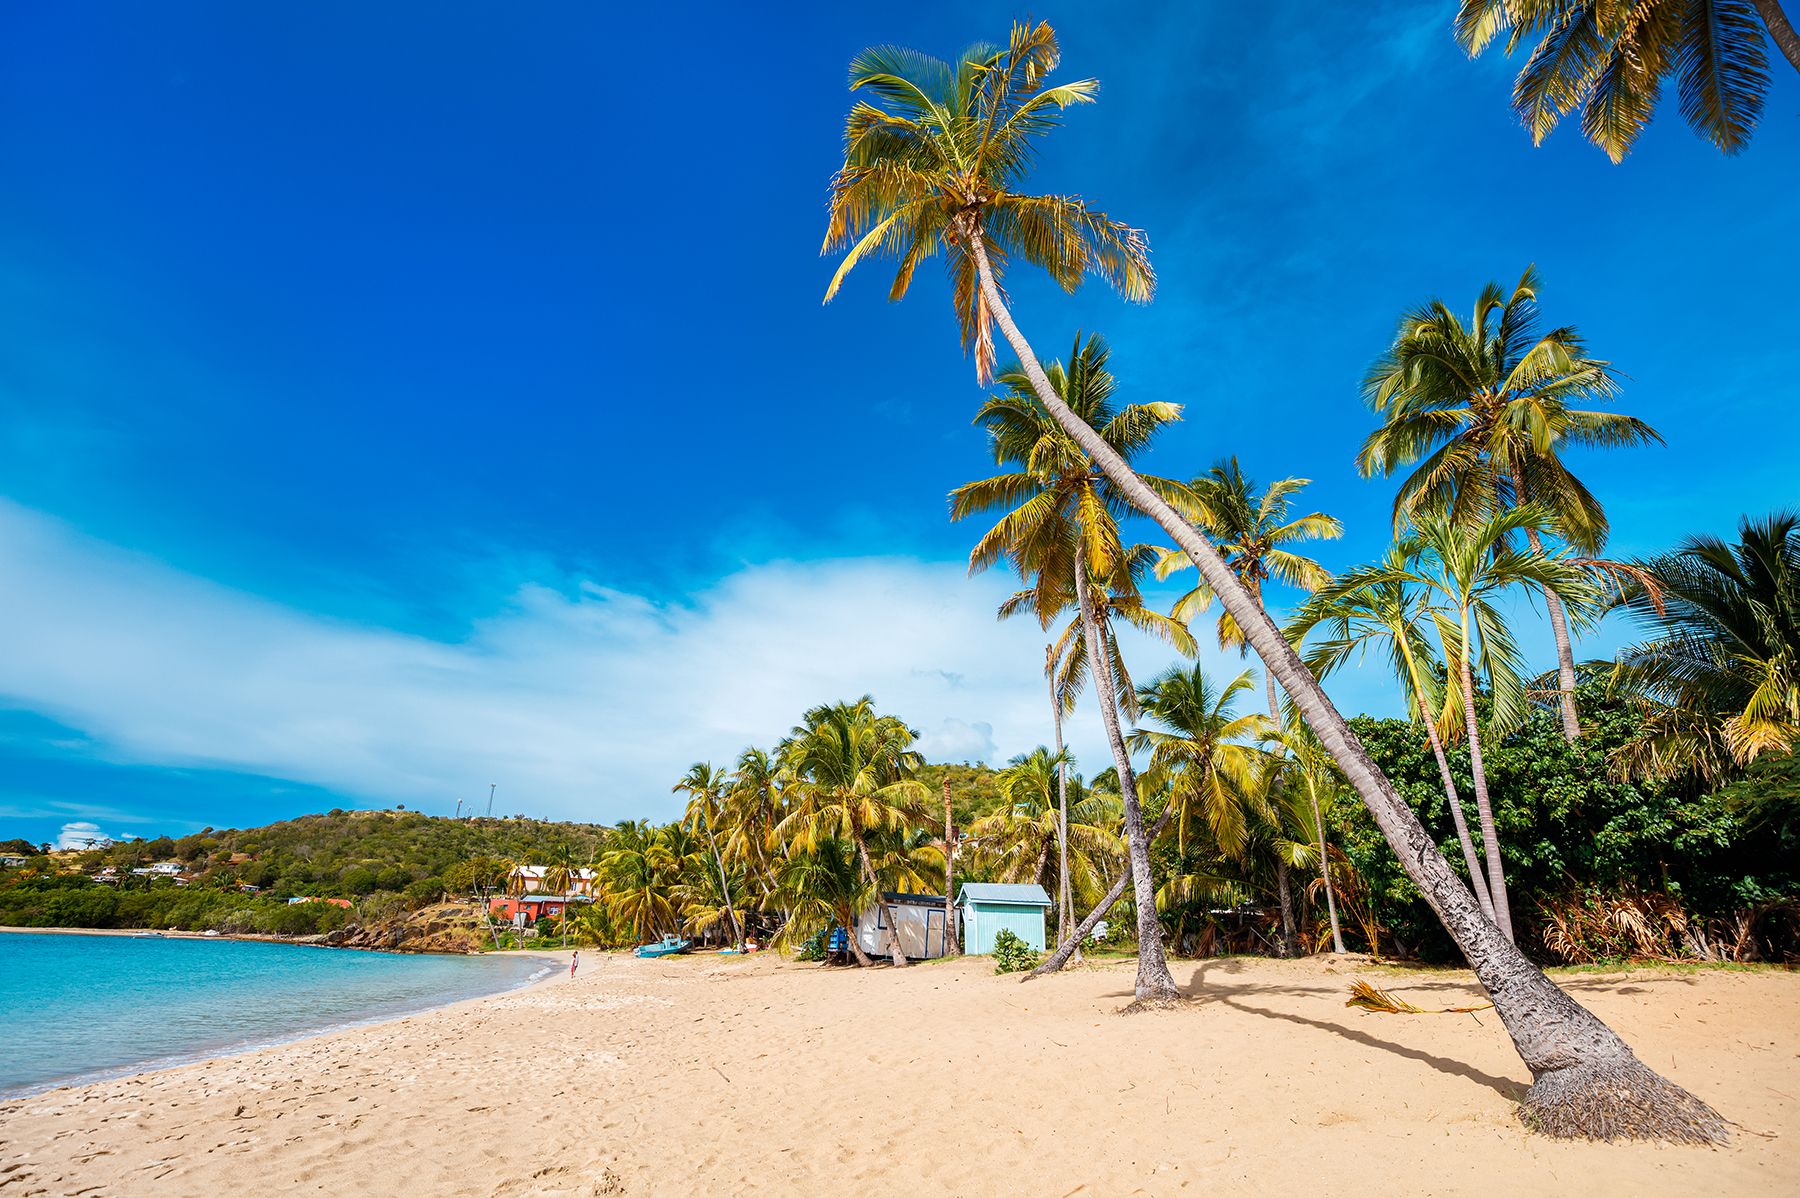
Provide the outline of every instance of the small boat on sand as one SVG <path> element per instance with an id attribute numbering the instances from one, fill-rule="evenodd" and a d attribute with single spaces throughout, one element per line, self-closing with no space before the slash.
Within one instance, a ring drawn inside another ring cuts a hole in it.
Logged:
<path id="1" fill-rule="evenodd" d="M 690 941 L 674 935 L 666 935 L 658 943 L 641 945 L 636 948 L 635 955 L 640 958 L 654 958 L 685 953 L 690 947 Z"/>

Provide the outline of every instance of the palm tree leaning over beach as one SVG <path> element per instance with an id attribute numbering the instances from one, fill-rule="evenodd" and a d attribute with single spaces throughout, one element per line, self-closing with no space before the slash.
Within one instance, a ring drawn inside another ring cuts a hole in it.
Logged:
<path id="1" fill-rule="evenodd" d="M 742 925 L 734 908 L 731 888 L 723 857 L 720 851 L 715 827 L 722 813 L 729 784 L 729 776 L 709 763 L 702 762 L 691 765 L 687 773 L 671 789 L 673 793 L 687 793 L 689 798 L 684 821 L 689 829 L 703 832 L 720 887 L 727 924 L 736 948 L 741 951 L 743 947 Z"/>
<path id="2" fill-rule="evenodd" d="M 1664 80 L 1677 83 L 1682 114 L 1693 129 L 1728 154 L 1745 148 L 1762 112 L 1769 79 L 1762 37 L 1764 28 L 1793 68 L 1800 72 L 1800 38 L 1778 0 L 1640 0 L 1630 4 L 1590 0 L 1462 0 L 1454 26 L 1457 43 L 1474 58 L 1504 33 L 1507 56 L 1536 38 L 1536 43 L 1514 83 L 1514 109 L 1537 145 L 1571 112 L 1583 108 L 1582 133 L 1616 162 L 1622 161 L 1653 116 Z"/>
<path id="3" fill-rule="evenodd" d="M 1133 300 L 1148 301 L 1155 284 L 1143 235 L 1069 197 L 1032 196 L 1022 187 L 1036 140 L 1056 126 L 1066 106 L 1094 101 L 1097 81 L 1045 85 L 1060 56 L 1051 26 L 1015 24 L 1007 46 L 972 46 L 953 65 L 907 49 L 873 48 L 852 60 L 849 86 L 882 102 L 856 101 L 847 120 L 843 164 L 832 180 L 825 250 L 847 250 L 827 293 L 828 300 L 854 265 L 872 252 L 897 256 L 901 266 L 889 296 L 902 298 L 919 262 L 941 251 L 948 255 L 957 317 L 984 379 L 993 359 L 987 331 L 997 325 L 1025 370 L 1037 397 L 1130 505 L 1152 518 L 1191 558 L 1358 793 L 1410 877 L 1475 969 L 1535 1080 L 1523 1103 L 1525 1118 L 1546 1134 L 1577 1137 L 1631 1135 L 1686 1142 L 1720 1143 L 1729 1136 L 1724 1121 L 1704 1102 L 1645 1067 L 1610 1028 L 1558 988 L 1487 919 L 1412 812 L 1372 761 L 1299 657 L 1210 543 L 1057 395 L 1005 304 L 990 242 L 1003 263 L 1016 257 L 1040 266 L 1068 290 L 1096 272 Z"/>
<path id="4" fill-rule="evenodd" d="M 1538 275 L 1529 267 L 1509 293 L 1492 281 L 1483 288 L 1467 326 L 1437 299 L 1404 316 L 1392 346 L 1370 369 L 1364 381 L 1364 398 L 1383 423 L 1366 438 L 1356 462 L 1365 477 L 1416 466 L 1400 487 L 1393 507 L 1396 532 L 1419 513 L 1447 513 L 1459 521 L 1477 521 L 1502 510 L 1536 503 L 1551 519 L 1525 526 L 1527 543 L 1541 552 L 1544 534 L 1553 534 L 1586 554 L 1599 553 L 1609 529 L 1601 503 L 1562 463 L 1559 452 L 1568 447 L 1613 447 L 1662 442 L 1646 423 L 1624 414 L 1574 406 L 1613 398 L 1619 392 L 1608 362 L 1588 357 L 1579 334 L 1569 326 L 1538 334 Z M 1554 591 L 1542 590 L 1556 645 L 1559 705 L 1565 738 L 1572 742 L 1580 735 L 1572 644 L 1566 613 Z"/>
<path id="5" fill-rule="evenodd" d="M 1411 718 L 1422 724 L 1435 758 L 1452 822 L 1461 848 L 1472 890 L 1485 915 L 1493 919 L 1493 909 L 1480 856 L 1473 842 L 1445 748 L 1445 738 L 1453 724 L 1461 724 L 1459 687 L 1440 688 L 1435 673 L 1441 667 L 1424 632 L 1438 611 L 1429 602 L 1422 587 L 1416 586 L 1403 548 L 1391 547 L 1382 561 L 1352 570 L 1326 583 L 1303 604 L 1286 627 L 1289 641 L 1299 647 L 1313 631 L 1323 628 L 1326 634 L 1307 649 L 1304 663 L 1319 680 L 1374 646 L 1386 646 L 1390 667 L 1398 679 Z"/>
<path id="6" fill-rule="evenodd" d="M 1090 674 L 1121 785 L 1133 887 L 1138 903 L 1139 971 L 1136 989 L 1138 1001 L 1170 1001 L 1179 995 L 1161 944 L 1147 838 L 1119 718 L 1120 698 L 1130 707 L 1133 700 L 1103 606 L 1107 599 L 1124 600 L 1118 610 L 1144 627 L 1186 640 L 1187 634 L 1137 601 L 1133 571 L 1147 565 L 1147 554 L 1122 542 L 1117 518 L 1130 509 L 1038 399 L 1027 373 L 1013 369 L 999 380 L 1006 389 L 985 401 L 975 421 L 988 429 L 993 458 L 1008 472 L 958 487 L 951 495 L 952 520 L 997 510 L 1005 513 L 970 552 L 971 573 L 1005 559 L 1029 586 L 1001 606 L 1002 619 L 1029 609 L 1046 629 L 1056 617 L 1073 606 L 1077 619 L 1051 651 L 1053 696 L 1060 690 L 1066 710 L 1081 674 Z M 1113 448 L 1127 458 L 1148 449 L 1159 430 L 1179 417 L 1179 406 L 1164 403 L 1115 406 L 1106 345 L 1099 337 L 1078 338 L 1066 365 L 1055 361 L 1042 368 L 1048 386 Z M 1153 478 L 1151 483 L 1179 501 L 1189 498 L 1180 483 Z"/>

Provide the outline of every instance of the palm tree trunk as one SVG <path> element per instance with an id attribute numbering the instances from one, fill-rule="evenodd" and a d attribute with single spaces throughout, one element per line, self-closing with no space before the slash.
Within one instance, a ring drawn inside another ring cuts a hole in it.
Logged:
<path id="1" fill-rule="evenodd" d="M 1290 958 L 1297 955 L 1297 943 L 1290 877 L 1290 868 L 1285 858 L 1278 855 L 1276 863 L 1281 919 L 1281 956 Z"/>
<path id="2" fill-rule="evenodd" d="M 1487 871 L 1486 881 L 1493 908 L 1493 920 L 1508 941 L 1514 940 L 1502 857 L 1487 786 L 1474 701 L 1472 674 L 1468 661 L 1468 620 L 1465 612 L 1463 622 L 1463 640 L 1459 654 L 1458 667 L 1469 747 L 1477 813 Z"/>
<path id="3" fill-rule="evenodd" d="M 1471 836 L 1442 741 L 1430 711 L 1421 695 L 1419 701 L 1420 709 L 1439 770 L 1452 820 L 1464 857 L 1473 893 L 1484 914 L 1493 920 L 1494 912 L 1485 874 Z"/>
<path id="4" fill-rule="evenodd" d="M 849 912 L 839 914 L 846 933 L 846 943 L 859 967 L 873 967 L 873 961 L 861 947 L 855 926 L 856 912 Z M 827 931 L 827 946 L 829 943 L 829 931 Z"/>
<path id="5" fill-rule="evenodd" d="M 1059 970 L 1075 956 L 1077 946 L 1087 938 L 1099 922 L 1122 896 L 1126 887 L 1132 880 L 1132 873 L 1127 869 L 1121 873 L 1109 890 L 1075 929 L 1072 937 L 1036 967 L 1022 980 L 1026 980 Z M 1148 840 L 1152 843 L 1165 831 L 1171 821 L 1173 813 L 1172 808 L 1164 811 L 1147 831 Z"/>
<path id="6" fill-rule="evenodd" d="M 1180 995 L 1166 961 L 1155 903 L 1155 891 L 1143 821 L 1132 766 L 1121 733 L 1116 703 L 1116 684 L 1101 633 L 1100 621 L 1095 611 L 1082 540 L 1077 540 L 1075 568 L 1077 597 L 1089 666 L 1103 723 L 1119 777 L 1127 837 L 1128 856 L 1137 908 L 1136 920 L 1139 944 L 1135 1002 L 1164 1003 L 1178 1000 Z"/>
<path id="7" fill-rule="evenodd" d="M 852 835 L 864 870 L 876 897 L 877 904 L 884 912 L 890 931 L 889 948 L 892 965 L 903 967 L 909 963 L 900 945 L 898 923 L 894 908 L 883 898 L 878 878 L 867 850 L 861 828 L 852 825 Z M 853 929 L 849 937 L 853 944 L 857 938 Z"/>
<path id="8" fill-rule="evenodd" d="M 946 775 L 942 788 L 944 807 L 945 886 L 944 956 L 948 957 L 961 955 L 960 939 L 956 932 L 956 921 L 953 891 L 954 881 L 954 859 L 956 843 L 950 782 Z"/>
<path id="9" fill-rule="evenodd" d="M 1406 682 L 1417 702 L 1438 767 L 1450 812 L 1469 875 L 1472 892 L 1483 912 L 1489 919 L 1493 919 L 1493 909 L 1483 870 L 1470 834 L 1441 737 L 1425 698 L 1416 661 L 1403 635 L 1396 639 L 1407 671 Z"/>
<path id="10" fill-rule="evenodd" d="M 1272 670 L 1363 801 L 1403 867 L 1467 958 L 1535 1080 L 1524 1100 L 1522 1115 L 1530 1125 L 1556 1137 L 1638 1136 L 1682 1142 L 1720 1143 L 1729 1139 L 1726 1124 L 1706 1103 L 1645 1067 L 1606 1024 L 1558 988 L 1487 919 L 1413 813 L 1382 774 L 1286 638 L 1247 593 L 1212 545 L 1133 473 L 1125 461 L 1058 397 L 1001 297 L 986 252 L 977 209 L 957 224 L 964 246 L 974 257 L 984 304 L 1018 358 L 1039 400 L 1133 506 L 1153 519 L 1194 562 L 1201 576 L 1245 630 L 1246 639 Z"/>
<path id="11" fill-rule="evenodd" d="M 1778 0 L 1752 0 L 1772 39 L 1796 71 L 1800 71 L 1800 36 L 1789 21 Z"/>
<path id="12" fill-rule="evenodd" d="M 1335 900 L 1334 888 L 1330 878 L 1326 839 L 1322 819 L 1322 812 L 1318 799 L 1315 781 L 1309 772 L 1307 779 L 1307 784 L 1315 819 L 1315 827 L 1319 845 L 1321 878 L 1326 897 L 1334 953 L 1340 955 L 1346 952 L 1341 933 Z"/>
<path id="13" fill-rule="evenodd" d="M 716 842 L 709 812 L 705 821 L 707 837 L 720 877 L 722 894 L 725 900 L 727 919 L 731 927 L 734 939 L 734 945 L 741 953 L 743 946 L 742 930 L 734 909 L 726 872 Z"/>
<path id="14" fill-rule="evenodd" d="M 1574 693 L 1576 679 L 1566 612 L 1558 596 L 1546 585 L 1540 588 L 1546 603 L 1556 648 L 1558 667 L 1559 707 L 1565 740 L 1573 744 L 1581 735 Z M 1515 503 L 1524 503 L 1529 499 L 1523 473 L 1515 466 L 1512 471 Z M 1535 552 L 1542 553 L 1542 540 L 1536 529 L 1526 528 L 1525 535 L 1529 546 Z"/>
<path id="15" fill-rule="evenodd" d="M 1066 942 L 1073 927 L 1073 899 L 1069 874 L 1069 864 L 1067 848 L 1068 828 L 1067 779 L 1066 762 L 1059 760 L 1057 770 L 1058 800 L 1058 842 L 1059 864 L 1058 907 L 1058 947 Z M 1057 692 L 1054 665 L 1054 646 L 1046 646 L 1047 675 L 1052 699 L 1055 752 L 1060 758 L 1064 751 L 1061 696 Z M 1074 956 L 1079 960 L 1080 952 L 1078 941 Z"/>

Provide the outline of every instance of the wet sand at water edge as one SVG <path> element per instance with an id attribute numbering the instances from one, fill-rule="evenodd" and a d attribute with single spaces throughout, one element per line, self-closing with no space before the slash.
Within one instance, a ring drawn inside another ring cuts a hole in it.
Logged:
<path id="1" fill-rule="evenodd" d="M 1561 1143 L 1525 1133 L 1512 1112 L 1529 1077 L 1493 1015 L 1378 1016 L 1343 1006 L 1350 982 L 1361 976 L 1426 1008 L 1481 1001 L 1467 973 L 1398 971 L 1348 962 L 1235 959 L 1172 962 L 1193 1002 L 1179 1010 L 1119 1017 L 1134 978 L 1130 961 L 1111 961 L 1027 984 L 994 975 L 985 957 L 856 972 L 759 957 L 693 956 L 654 961 L 586 952 L 579 977 L 242 1055 L 0 1103 L 0 1198 L 46 1195 L 340 1194 L 548 1198 L 613 1194 L 1264 1194 L 1396 1195 L 1516 1192 L 1611 1195 L 1800 1193 L 1800 974 L 1780 970 L 1568 973 L 1557 980 L 1625 1035 L 1648 1064 L 1702 1095 L 1738 1126 L 1726 1149 Z"/>

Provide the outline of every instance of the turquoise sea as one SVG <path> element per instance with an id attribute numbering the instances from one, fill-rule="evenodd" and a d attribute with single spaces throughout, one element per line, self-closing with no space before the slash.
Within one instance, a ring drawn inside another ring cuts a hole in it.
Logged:
<path id="1" fill-rule="evenodd" d="M 258 942 L 65 934 L 0 933 L 0 1095 L 8 1096 L 235 1051 L 337 1027 L 384 1018 L 523 985 L 553 967 L 540 958 L 395 954 Z"/>

